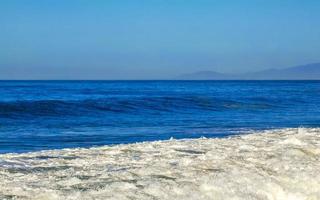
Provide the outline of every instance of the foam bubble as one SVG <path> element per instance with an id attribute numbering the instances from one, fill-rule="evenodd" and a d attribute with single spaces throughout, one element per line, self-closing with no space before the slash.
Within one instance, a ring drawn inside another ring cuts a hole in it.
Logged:
<path id="1" fill-rule="evenodd" d="M 20 154 L 0 154 L 0 199 L 74 200 L 89 199 L 268 199 L 273 200 L 292 199 L 297 200 L 320 199 L 320 129 L 302 128 L 298 129 L 282 129 L 220 139 L 212 139 L 172 140 L 102 147 L 86 149 L 81 148 L 44 151 Z"/>

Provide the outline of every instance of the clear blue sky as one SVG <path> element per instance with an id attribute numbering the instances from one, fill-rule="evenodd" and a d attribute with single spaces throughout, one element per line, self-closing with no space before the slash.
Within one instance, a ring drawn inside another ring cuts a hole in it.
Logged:
<path id="1" fill-rule="evenodd" d="M 268 68 L 280 68 L 320 61 L 320 0 L 314 0 L 167 0 L 0 0 L 0 79 L 147 79 L 168 78 L 185 73 L 204 70 L 212 70 L 222 72 L 234 72 L 255 71 Z"/>

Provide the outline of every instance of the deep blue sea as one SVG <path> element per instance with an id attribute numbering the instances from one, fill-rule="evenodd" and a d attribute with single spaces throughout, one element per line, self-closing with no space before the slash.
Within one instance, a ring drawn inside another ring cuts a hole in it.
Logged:
<path id="1" fill-rule="evenodd" d="M 0 81 L 0 153 L 13 152 L 24 152 L 48 149 L 87 147 L 110 144 L 128 143 L 176 138 L 223 137 L 234 134 L 240 134 L 248 130 L 294 127 L 320 127 L 320 81 Z"/>

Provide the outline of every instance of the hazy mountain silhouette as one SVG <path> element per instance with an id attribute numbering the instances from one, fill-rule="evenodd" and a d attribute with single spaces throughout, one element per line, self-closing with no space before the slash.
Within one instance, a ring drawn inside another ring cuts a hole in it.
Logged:
<path id="1" fill-rule="evenodd" d="M 203 71 L 187 74 L 182 75 L 176 78 L 182 80 L 320 80 L 320 63 L 311 64 L 298 66 L 282 69 L 269 69 L 261 71 L 247 73 L 239 74 L 232 74 L 220 73 L 212 71 Z"/>
<path id="2" fill-rule="evenodd" d="M 199 71 L 194 73 L 186 74 L 179 76 L 178 79 L 189 80 L 217 80 L 232 79 L 232 75 L 220 73 L 212 71 Z"/>

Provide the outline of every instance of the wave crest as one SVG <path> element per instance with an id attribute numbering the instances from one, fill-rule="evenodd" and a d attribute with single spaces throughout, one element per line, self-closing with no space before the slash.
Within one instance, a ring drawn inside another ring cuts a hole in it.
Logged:
<path id="1" fill-rule="evenodd" d="M 138 112 L 144 113 L 157 112 L 189 112 L 197 110 L 200 111 L 215 112 L 229 110 L 236 110 L 241 109 L 250 110 L 269 109 L 275 107 L 275 104 L 264 102 L 256 102 L 234 101 L 230 100 L 204 97 L 196 97 L 191 96 L 187 97 L 140 97 L 127 99 L 123 98 L 90 99 L 77 101 L 73 100 L 48 100 L 26 101 L 0 102 L 0 114 L 8 116 L 8 115 L 17 116 L 23 115 L 34 116 L 49 116 L 70 115 L 74 115 L 90 113 L 110 112 L 115 113 L 132 113 L 136 114 Z"/>

